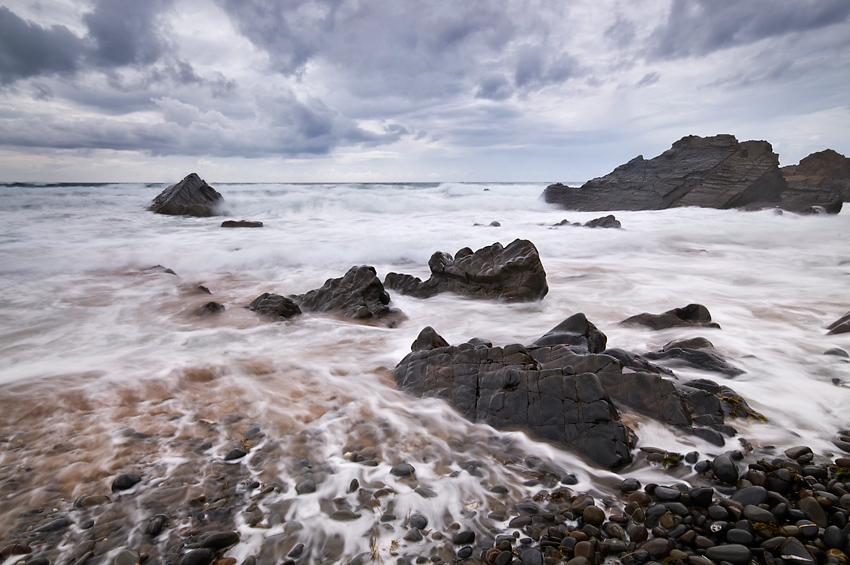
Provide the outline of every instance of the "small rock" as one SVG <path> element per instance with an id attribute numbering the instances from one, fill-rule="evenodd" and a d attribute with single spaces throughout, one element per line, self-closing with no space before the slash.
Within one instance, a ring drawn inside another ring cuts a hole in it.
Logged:
<path id="1" fill-rule="evenodd" d="M 582 513 L 583 520 L 587 523 L 595 526 L 599 526 L 603 523 L 605 519 L 605 515 L 604 511 L 600 508 L 594 505 L 585 507 Z"/>
<path id="2" fill-rule="evenodd" d="M 214 552 L 207 548 L 202 548 L 189 551 L 182 556 L 178 562 L 178 565 L 207 565 L 212 562 L 215 556 Z"/>
<path id="3" fill-rule="evenodd" d="M 428 518 L 420 514 L 412 514 L 410 518 L 409 523 L 410 527 L 418 529 L 423 529 L 427 528 L 428 522 Z"/>
<path id="4" fill-rule="evenodd" d="M 806 446 L 798 446 L 789 448 L 784 451 L 785 455 L 790 459 L 795 460 L 802 456 L 807 455 L 812 453 L 811 447 Z"/>
<path id="5" fill-rule="evenodd" d="M 728 454 L 721 454 L 714 459 L 711 463 L 711 467 L 716 477 L 721 481 L 727 484 L 733 485 L 738 481 L 739 475 L 739 470 Z"/>
<path id="6" fill-rule="evenodd" d="M 353 512 L 349 510 L 340 510 L 334 512 L 330 515 L 330 519 L 337 521 L 353 521 L 358 519 L 361 515 Z"/>
<path id="7" fill-rule="evenodd" d="M 754 505 L 746 505 L 743 513 L 744 517 L 752 522 L 759 523 L 777 523 L 777 519 L 773 513 L 769 511 Z"/>
<path id="8" fill-rule="evenodd" d="M 758 505 L 765 501 L 767 497 L 767 491 L 764 487 L 758 486 L 752 486 L 743 488 L 734 493 L 731 499 L 745 506 L 750 505 Z"/>
<path id="9" fill-rule="evenodd" d="M 221 227 L 226 228 L 260 228 L 264 225 L 262 221 L 235 220 L 227 220 L 222 222 Z"/>
<path id="10" fill-rule="evenodd" d="M 820 528 L 825 528 L 828 524 L 828 519 L 823 508 L 814 497 L 807 497 L 799 500 L 798 504 L 798 508 L 806 514 L 806 516 Z"/>
<path id="11" fill-rule="evenodd" d="M 216 532 L 210 535 L 201 543 L 201 547 L 216 550 L 220 550 L 234 545 L 240 541 L 239 533 L 230 531 L 232 532 Z"/>
<path id="12" fill-rule="evenodd" d="M 520 555 L 520 560 L 523 565 L 543 565 L 543 555 L 537 549 L 531 548 L 523 551 Z"/>
<path id="13" fill-rule="evenodd" d="M 471 545 L 475 540 L 475 533 L 472 531 L 464 531 L 460 532 L 453 537 L 452 543 L 455 545 Z"/>
<path id="14" fill-rule="evenodd" d="M 402 477 L 407 477 L 411 476 L 415 474 L 415 469 L 413 466 L 406 463 L 395 465 L 395 466 L 391 468 L 390 473 L 395 476 Z"/>
<path id="15" fill-rule="evenodd" d="M 54 533 L 65 529 L 70 526 L 70 521 L 64 518 L 58 518 L 34 530 L 35 533 Z"/>
<path id="16" fill-rule="evenodd" d="M 304 550 L 305 546 L 303 543 L 297 543 L 293 548 L 286 556 L 290 558 L 295 559 L 301 556 Z"/>
<path id="17" fill-rule="evenodd" d="M 31 553 L 32 549 L 28 545 L 19 543 L 5 546 L 4 548 L 0 549 L 0 560 L 4 560 L 13 555 L 22 555 Z"/>
<path id="18" fill-rule="evenodd" d="M 470 546 L 466 546 L 458 550 L 457 554 L 460 559 L 466 559 L 472 556 L 473 552 L 473 548 Z"/>
<path id="19" fill-rule="evenodd" d="M 305 479 L 296 485 L 295 489 L 298 494 L 303 494 L 316 492 L 317 488 L 315 482 L 310 479 Z"/>
<path id="20" fill-rule="evenodd" d="M 225 455 L 224 460 L 227 461 L 232 461 L 240 459 L 246 456 L 248 454 L 245 450 L 238 448 L 234 448 Z"/>
<path id="21" fill-rule="evenodd" d="M 154 537 L 158 536 L 162 531 L 165 525 L 169 522 L 169 518 L 164 515 L 160 514 L 155 516 L 149 521 L 145 531 L 146 535 Z"/>
<path id="22" fill-rule="evenodd" d="M 141 481 L 141 477 L 139 475 L 131 473 L 125 473 L 116 477 L 112 484 L 111 489 L 114 492 L 126 490 L 131 488 Z"/>
<path id="23" fill-rule="evenodd" d="M 726 561 L 734 565 L 745 565 L 750 562 L 751 552 L 747 547 L 739 544 L 730 544 L 711 547 L 706 550 L 706 556 L 714 561 L 718 563 Z"/>
<path id="24" fill-rule="evenodd" d="M 219 303 L 214 301 L 210 301 L 195 310 L 195 315 L 200 317 L 204 317 L 213 315 L 221 313 L 225 311 L 225 306 Z"/>

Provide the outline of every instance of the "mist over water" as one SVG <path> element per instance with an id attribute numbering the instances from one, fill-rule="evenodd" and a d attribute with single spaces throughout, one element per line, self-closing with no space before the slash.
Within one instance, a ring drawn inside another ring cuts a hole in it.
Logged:
<path id="1" fill-rule="evenodd" d="M 164 488 L 216 470 L 193 446 L 207 441 L 218 458 L 246 441 L 257 459 L 251 468 L 257 482 L 289 486 L 264 502 L 280 517 L 261 530 L 242 525 L 243 542 L 232 555 L 241 561 L 269 536 L 282 535 L 281 552 L 297 542 L 337 548 L 339 557 L 374 550 L 387 557 L 399 532 L 375 526 L 375 515 L 340 524 L 321 517 L 336 498 L 355 504 L 349 481 L 391 491 L 379 503 L 401 517 L 420 511 L 438 528 L 456 523 L 486 531 L 486 509 L 534 494 L 541 486 L 526 483 L 547 474 L 576 474 L 575 491 L 610 492 L 620 477 L 591 467 L 572 454 L 514 433 L 466 422 L 440 400 L 411 398 L 395 389 L 390 370 L 404 357 L 420 330 L 430 324 L 451 344 L 481 336 L 497 345 L 530 343 L 571 314 L 582 312 L 608 337 L 608 345 L 644 354 L 680 337 L 705 336 L 729 362 L 747 372 L 735 378 L 676 368 L 680 379 L 709 378 L 733 388 L 769 421 L 734 424 L 754 447 L 808 445 L 817 452 L 836 451 L 831 442 L 839 429 L 850 428 L 850 362 L 822 352 L 835 346 L 850 350 L 850 334 L 827 337 L 825 327 L 850 309 L 846 288 L 850 277 L 850 215 L 818 216 L 696 209 L 615 213 L 624 230 L 553 227 L 563 219 L 582 223 L 601 214 L 559 211 L 540 199 L 544 184 L 216 185 L 226 199 L 226 218 L 189 218 L 157 215 L 144 210 L 163 187 L 138 184 L 26 187 L 0 186 L 0 437 L 6 443 L 0 461 L 8 485 L 0 502 L 0 527 L 11 527 L 18 509 L 106 489 L 116 474 L 131 471 Z M 392 293 L 392 303 L 409 317 L 397 328 L 375 327 L 315 314 L 273 323 L 243 308 L 260 293 L 301 294 L 359 264 L 373 265 L 381 279 L 392 270 L 427 278 L 431 253 L 509 243 L 518 237 L 531 240 L 540 252 L 551 290 L 542 302 L 519 304 L 472 300 L 446 293 L 424 301 Z M 694 302 L 706 305 L 722 329 L 680 328 L 655 332 L 618 323 L 640 312 L 657 313 Z M 735 437 L 723 449 L 628 412 L 642 445 L 709 456 L 740 446 Z M 293 490 L 306 459 L 318 478 L 316 492 L 299 496 Z M 669 484 L 671 475 L 637 464 L 619 474 Z M 388 468 L 403 461 L 416 466 L 416 483 L 390 477 Z M 224 314 L 198 319 L 193 310 L 211 299 L 226 305 Z M 264 221 L 263 229 L 221 229 L 220 222 L 228 218 Z M 380 464 L 368 468 L 349 459 L 352 450 L 369 450 Z M 495 484 L 509 487 L 507 499 L 497 500 L 489 490 Z M 427 500 L 413 491 L 421 486 L 441 495 Z M 294 520 L 305 526 L 298 532 L 285 529 Z"/>

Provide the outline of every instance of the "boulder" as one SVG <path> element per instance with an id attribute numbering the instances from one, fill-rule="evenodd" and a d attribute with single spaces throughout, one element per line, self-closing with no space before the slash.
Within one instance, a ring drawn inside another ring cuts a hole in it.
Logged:
<path id="1" fill-rule="evenodd" d="M 287 319 L 302 313 L 299 306 L 292 299 L 273 293 L 264 293 L 252 301 L 248 306 L 250 310 L 255 311 L 270 317 Z"/>
<path id="2" fill-rule="evenodd" d="M 612 210 L 655 210 L 686 206 L 694 206 L 723 209 L 740 208 L 756 203 L 779 204 L 788 185 L 779 168 L 778 158 L 767 141 L 753 141 L 739 142 L 733 135 L 718 135 L 713 137 L 687 136 L 674 143 L 671 149 L 652 159 L 646 161 L 641 155 L 617 168 L 606 176 L 589 181 L 579 188 L 569 187 L 559 183 L 547 187 L 544 193 L 545 200 L 571 210 L 595 211 Z"/>
<path id="3" fill-rule="evenodd" d="M 390 297 L 378 277 L 374 268 L 370 266 L 354 266 L 343 277 L 328 279 L 322 287 L 303 294 L 290 297 L 305 311 L 338 313 L 345 317 L 361 320 L 383 318 L 392 314 L 397 315 L 401 313 L 389 307 Z"/>
<path id="4" fill-rule="evenodd" d="M 433 254 L 429 261 L 431 276 L 426 282 L 407 274 L 389 273 L 383 283 L 387 288 L 419 298 L 427 298 L 442 292 L 451 292 L 475 298 L 502 299 L 511 302 L 533 301 L 542 299 L 548 291 L 545 272 L 536 247 L 530 241 L 517 239 L 504 248 L 499 242 L 474 252 L 468 248 L 461 249 L 453 256 L 439 251 Z"/>
<path id="5" fill-rule="evenodd" d="M 191 173 L 181 181 L 167 188 L 155 198 L 148 210 L 158 213 L 170 215 L 184 215 L 202 217 L 217 216 L 224 201 L 222 196 L 195 173 Z"/>
<path id="6" fill-rule="evenodd" d="M 534 346 L 561 345 L 570 345 L 580 347 L 592 353 L 600 353 L 605 350 L 607 342 L 607 336 L 588 320 L 582 312 L 568 318 L 550 330 L 535 342 Z"/>
<path id="7" fill-rule="evenodd" d="M 644 325 L 656 330 L 666 329 L 671 327 L 686 326 L 696 326 L 720 329 L 719 325 L 711 321 L 711 316 L 708 310 L 705 306 L 698 304 L 690 304 L 682 308 L 676 308 L 660 314 L 656 314 L 644 313 L 627 318 L 620 323 L 630 325 Z"/>
<path id="8" fill-rule="evenodd" d="M 568 366 L 543 369 L 523 346 L 516 344 L 503 347 L 477 348 L 470 343 L 410 352 L 393 370 L 398 387 L 418 396 L 431 396 L 445 399 L 469 420 L 487 423 L 499 429 L 524 429 L 536 438 L 572 449 L 605 468 L 617 469 L 631 462 L 632 434 L 622 421 L 595 373 L 577 371 Z"/>
<path id="9" fill-rule="evenodd" d="M 788 184 L 788 188 L 783 195 L 782 207 L 787 210 L 804 213 L 820 212 L 833 213 L 840 212 L 843 201 L 850 201 L 850 159 L 830 149 L 809 155 L 798 164 L 782 167 L 781 171 Z"/>

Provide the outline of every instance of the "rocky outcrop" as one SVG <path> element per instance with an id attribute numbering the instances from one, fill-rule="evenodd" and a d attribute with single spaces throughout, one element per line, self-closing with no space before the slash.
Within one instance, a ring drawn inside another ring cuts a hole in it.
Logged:
<path id="1" fill-rule="evenodd" d="M 224 201 L 222 196 L 195 173 L 191 173 L 180 182 L 167 188 L 155 198 L 148 210 L 158 213 L 170 215 L 184 215 L 202 217 L 217 216 Z"/>
<path id="2" fill-rule="evenodd" d="M 354 266 L 341 278 L 328 279 L 322 287 L 301 295 L 290 297 L 306 311 L 338 313 L 345 317 L 361 320 L 383 318 L 392 314 L 397 315 L 401 313 L 389 307 L 390 297 L 378 277 L 374 268 L 370 266 Z"/>
<path id="3" fill-rule="evenodd" d="M 801 213 L 814 212 L 839 213 L 844 201 L 850 201 L 850 159 L 830 149 L 809 155 L 801 160 L 799 164 L 783 167 L 781 171 L 788 184 L 788 188 L 783 195 L 782 208 Z"/>
<path id="4" fill-rule="evenodd" d="M 545 201 L 573 210 L 595 211 L 610 210 L 655 210 L 685 206 L 694 206 L 724 209 L 744 207 L 753 203 L 772 203 L 777 206 L 787 185 L 779 169 L 777 156 L 769 143 L 762 141 L 738 142 L 733 135 L 719 135 L 712 137 L 687 136 L 674 143 L 671 149 L 650 160 L 639 156 L 603 177 L 594 179 L 577 188 L 556 184 L 548 186 L 544 193 Z"/>
<path id="5" fill-rule="evenodd" d="M 677 381 L 671 370 L 657 366 L 638 355 L 617 349 L 604 349 L 607 339 L 583 314 L 575 314 L 528 347 L 516 344 L 496 348 L 484 340 L 477 339 L 452 347 L 431 328 L 424 329 L 412 346 L 412 351 L 393 370 L 398 387 L 416 395 L 444 398 L 469 420 L 485 422 L 499 429 L 523 429 L 535 437 L 573 450 L 602 466 L 613 469 L 631 462 L 635 435 L 622 423 L 620 410 L 634 411 L 687 431 L 717 445 L 724 445 L 724 437 L 737 433 L 726 421 L 730 417 L 763 418 L 732 390 L 709 380 L 701 379 L 684 383 Z"/>
<path id="6" fill-rule="evenodd" d="M 642 325 L 647 326 L 654 330 L 658 330 L 681 326 L 696 326 L 720 329 L 719 325 L 711 321 L 711 316 L 708 310 L 705 306 L 698 304 L 690 304 L 682 308 L 676 308 L 660 314 L 656 314 L 644 313 L 629 317 L 620 323 L 627 325 Z"/>
<path id="7" fill-rule="evenodd" d="M 533 301 L 542 299 L 548 291 L 545 272 L 536 247 L 530 241 L 517 239 L 504 248 L 499 242 L 474 252 L 468 248 L 461 249 L 454 256 L 440 251 L 433 254 L 429 261 L 431 276 L 427 281 L 406 274 L 388 273 L 383 284 L 389 289 L 420 298 L 427 298 L 442 292 L 451 292 L 476 298 L 501 299 L 511 302 Z"/>

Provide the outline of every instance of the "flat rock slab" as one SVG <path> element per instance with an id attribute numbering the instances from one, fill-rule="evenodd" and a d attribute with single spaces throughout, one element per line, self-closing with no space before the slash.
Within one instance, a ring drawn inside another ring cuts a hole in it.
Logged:
<path id="1" fill-rule="evenodd" d="M 500 299 L 510 302 L 520 302 L 540 300 L 549 292 L 545 272 L 536 247 L 530 241 L 517 239 L 504 248 L 499 242 L 473 252 L 470 248 L 462 248 L 454 256 L 440 251 L 433 254 L 429 261 L 431 275 L 427 282 L 407 274 L 389 273 L 385 278 L 384 285 L 389 289 L 419 298 L 428 298 L 442 292 L 450 292 L 475 298 Z"/>

